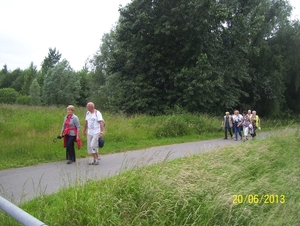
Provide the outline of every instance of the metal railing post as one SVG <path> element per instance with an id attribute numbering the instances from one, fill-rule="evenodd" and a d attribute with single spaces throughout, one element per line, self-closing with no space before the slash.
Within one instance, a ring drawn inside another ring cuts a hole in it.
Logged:
<path id="1" fill-rule="evenodd" d="M 19 222 L 25 226 L 46 226 L 46 224 L 40 221 L 17 206 L 13 204 L 7 200 L 0 196 L 0 209 L 2 210 Z"/>

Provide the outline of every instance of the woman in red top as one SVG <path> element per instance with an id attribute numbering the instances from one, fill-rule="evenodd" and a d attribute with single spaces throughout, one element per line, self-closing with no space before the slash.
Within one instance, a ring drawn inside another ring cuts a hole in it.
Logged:
<path id="1" fill-rule="evenodd" d="M 67 114 L 64 119 L 63 126 L 62 124 L 61 136 L 64 136 L 64 147 L 66 147 L 66 152 L 67 164 L 71 164 L 71 163 L 76 161 L 74 142 L 78 142 L 79 144 L 80 139 L 79 135 L 80 127 L 80 123 L 78 118 L 74 113 L 74 109 L 75 109 L 73 105 L 69 105 L 67 108 Z"/>

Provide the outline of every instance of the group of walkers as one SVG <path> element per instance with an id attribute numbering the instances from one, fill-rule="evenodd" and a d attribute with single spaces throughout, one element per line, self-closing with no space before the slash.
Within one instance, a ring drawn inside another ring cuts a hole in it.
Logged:
<path id="1" fill-rule="evenodd" d="M 228 139 L 228 131 L 232 139 L 238 141 L 240 136 L 240 140 L 248 140 L 248 135 L 249 133 L 253 139 L 256 135 L 256 130 L 259 129 L 260 131 L 260 119 L 255 111 L 248 110 L 248 112 L 244 111 L 241 116 L 238 110 L 234 110 L 234 114 L 230 115 L 227 111 L 222 122 L 221 129 L 224 128 L 225 132 L 225 136 L 224 139 Z M 102 139 L 104 126 L 104 121 L 102 115 L 100 111 L 96 110 L 93 103 L 89 102 L 87 105 L 87 111 L 85 119 L 84 132 L 84 136 L 87 136 L 87 146 L 88 152 L 93 158 L 89 165 L 98 165 L 100 159 L 98 155 L 98 147 L 100 147 L 98 141 Z M 73 105 L 69 105 L 67 108 L 67 115 L 65 116 L 60 135 L 60 137 L 64 137 L 64 146 L 66 149 L 66 154 L 67 164 L 71 164 L 71 163 L 76 161 L 74 145 L 74 141 L 78 143 L 78 148 L 82 146 L 79 134 L 80 130 L 80 125 L 78 117 L 74 113 L 74 109 L 75 109 Z"/>
<path id="2" fill-rule="evenodd" d="M 230 115 L 230 113 L 226 111 L 224 118 L 222 122 L 221 129 L 224 128 L 225 135 L 224 139 L 228 139 L 228 131 L 231 136 L 231 139 L 235 138 L 233 139 L 236 141 L 240 140 L 239 139 L 245 141 L 248 140 L 248 135 L 250 134 L 253 139 L 256 135 L 256 129 L 260 130 L 261 129 L 260 124 L 260 119 L 258 115 L 257 116 L 256 111 L 250 111 L 252 110 L 244 111 L 241 115 L 238 110 L 234 110 L 234 114 Z"/>

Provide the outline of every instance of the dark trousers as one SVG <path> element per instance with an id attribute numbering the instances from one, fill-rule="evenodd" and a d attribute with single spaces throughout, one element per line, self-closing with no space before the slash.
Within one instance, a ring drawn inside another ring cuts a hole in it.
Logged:
<path id="1" fill-rule="evenodd" d="M 75 152 L 74 143 L 76 139 L 76 136 L 72 136 L 66 135 L 66 141 L 67 139 L 66 148 L 66 159 L 75 162 L 76 160 Z"/>
<path id="2" fill-rule="evenodd" d="M 234 129 L 236 130 L 234 131 L 235 135 L 235 139 L 238 140 L 238 136 L 239 134 L 242 139 L 241 126 L 237 126 L 237 125 L 236 123 Z"/>
<path id="3" fill-rule="evenodd" d="M 233 134 L 232 133 L 232 128 L 230 127 L 226 127 L 224 128 L 225 134 L 225 139 L 227 139 L 227 133 L 229 132 L 232 138 Z"/>
<path id="4" fill-rule="evenodd" d="M 256 135 L 256 125 L 254 123 L 253 127 L 253 131 L 252 129 L 253 133 L 250 135 L 253 137 L 257 136 Z"/>

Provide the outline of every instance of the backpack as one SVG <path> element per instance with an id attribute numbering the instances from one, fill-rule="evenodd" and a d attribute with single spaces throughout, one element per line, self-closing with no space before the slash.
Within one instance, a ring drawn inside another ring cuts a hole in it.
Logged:
<path id="1" fill-rule="evenodd" d="M 102 115 L 103 123 L 103 128 L 105 125 L 105 121 Z M 96 110 L 96 116 L 98 122 L 98 119 L 97 114 L 98 110 L 94 109 Z M 99 112 L 99 113 L 100 113 L 101 112 Z"/>
<path id="2" fill-rule="evenodd" d="M 96 118 L 98 123 L 97 111 L 98 112 L 98 110 L 97 109 L 95 109 L 96 113 L 95 115 L 96 115 Z M 103 126 L 105 126 L 105 120 L 103 119 Z M 86 115 L 88 115 L 91 112 L 87 111 Z M 102 117 L 102 118 L 104 118 Z M 100 112 L 100 111 L 99 111 Z"/>

